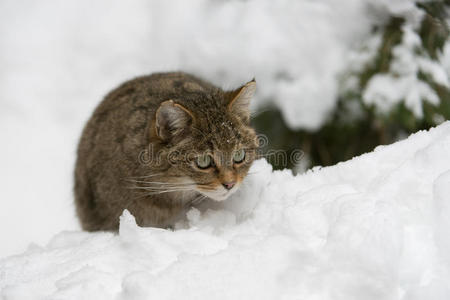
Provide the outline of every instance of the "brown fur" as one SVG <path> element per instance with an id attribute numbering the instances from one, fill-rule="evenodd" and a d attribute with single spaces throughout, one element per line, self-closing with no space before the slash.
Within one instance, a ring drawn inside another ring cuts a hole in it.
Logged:
<path id="1" fill-rule="evenodd" d="M 140 226 L 171 227 L 182 211 L 204 196 L 225 191 L 221 184 L 232 181 L 238 184 L 242 181 L 255 157 L 256 136 L 249 124 L 248 102 L 254 91 L 254 80 L 236 90 L 227 92 L 191 75 L 183 73 L 160 73 L 134 79 L 123 84 L 108 94 L 98 106 L 84 129 L 79 145 L 75 173 L 75 202 L 78 216 L 83 229 L 90 231 L 101 230 L 117 230 L 120 215 L 127 208 L 135 217 Z M 195 165 L 196 157 L 204 153 L 211 153 L 216 165 L 204 170 Z M 246 157 L 243 163 L 233 163 L 233 151 L 245 149 Z"/>

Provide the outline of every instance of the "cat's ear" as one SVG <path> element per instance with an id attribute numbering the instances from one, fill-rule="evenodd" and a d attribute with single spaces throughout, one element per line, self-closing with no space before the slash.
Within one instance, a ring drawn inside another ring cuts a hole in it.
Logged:
<path id="1" fill-rule="evenodd" d="M 250 105 L 250 101 L 253 97 L 256 90 L 256 82 L 254 78 L 253 80 L 249 82 L 237 89 L 226 93 L 227 103 L 227 109 L 233 114 L 237 115 L 242 118 L 245 122 L 249 122 L 250 118 L 250 111 L 249 107 Z"/>
<path id="2" fill-rule="evenodd" d="M 162 102 L 156 112 L 155 121 L 155 131 L 157 136 L 163 140 L 168 140 L 174 137 L 179 135 L 187 129 L 188 129 L 194 120 L 194 117 L 190 111 L 181 105 L 176 103 L 172 100 L 169 100 Z"/>

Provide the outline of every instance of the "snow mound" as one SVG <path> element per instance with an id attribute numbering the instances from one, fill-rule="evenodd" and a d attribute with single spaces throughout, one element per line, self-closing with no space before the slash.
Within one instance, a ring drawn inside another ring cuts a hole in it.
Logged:
<path id="1" fill-rule="evenodd" d="M 416 27 L 424 12 L 413 0 L 317 0 L 248 0 L 244 1 L 206 0 L 136 0 L 128 1 L 95 0 L 60 1 L 48 0 L 1 0 L 0 6 L 0 96 L 0 160 L 1 238 L 0 257 L 20 252 L 31 240 L 44 244 L 61 228 L 72 230 L 79 229 L 74 214 L 72 188 L 75 151 L 83 126 L 102 97 L 117 85 L 136 76 L 162 71 L 179 70 L 190 72 L 226 88 L 231 88 L 257 77 L 257 96 L 252 103 L 255 115 L 272 105 L 280 109 L 288 126 L 297 129 L 315 130 L 327 122 L 342 92 L 341 81 L 349 75 L 349 92 L 360 92 L 358 82 L 350 73 L 360 74 L 374 58 L 381 43 L 381 33 L 372 32 L 374 27 L 381 28 L 393 16 L 405 18 L 404 39 L 394 52 L 392 69 L 384 76 L 374 76 L 364 90 L 364 101 L 384 111 L 406 99 L 408 107 L 419 115 L 424 98 L 431 103 L 437 103 L 436 94 L 416 78 L 418 71 L 431 76 L 437 83 L 447 86 L 450 72 L 450 40 L 437 61 L 423 60 L 423 55 L 418 55 Z M 25 224 L 33 224 L 32 230 Z M 436 116 L 437 122 L 444 118 Z"/>
<path id="2" fill-rule="evenodd" d="M 119 234 L 105 233 L 61 232 L 46 247 L 32 246 L 23 254 L 6 258 L 0 261 L 0 287 L 2 299 L 273 299 L 450 299 L 450 203 L 450 121 L 427 132 L 420 132 L 405 140 L 389 146 L 379 147 L 373 152 L 332 167 L 313 170 L 303 175 L 294 176 L 288 171 L 273 171 L 264 160 L 256 161 L 241 191 L 228 201 L 221 203 L 206 203 L 201 207 L 188 212 L 185 226 L 175 231 L 138 227 L 129 212 L 125 211 L 121 218 Z"/>

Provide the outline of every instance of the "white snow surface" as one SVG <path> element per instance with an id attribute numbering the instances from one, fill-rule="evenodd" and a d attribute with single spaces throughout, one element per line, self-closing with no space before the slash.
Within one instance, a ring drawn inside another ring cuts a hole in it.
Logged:
<path id="1" fill-rule="evenodd" d="M 30 241 L 43 244 L 62 229 L 74 230 L 79 227 L 75 218 L 71 188 L 76 145 L 83 126 L 94 108 L 105 94 L 125 80 L 141 75 L 161 71 L 182 70 L 194 73 L 227 88 L 235 87 L 255 77 L 258 83 L 257 96 L 253 102 L 255 109 L 264 106 L 264 100 L 277 99 L 275 105 L 282 107 L 288 122 L 296 127 L 316 128 L 326 119 L 328 111 L 335 105 L 337 88 L 336 75 L 345 65 L 347 50 L 361 39 L 365 39 L 371 23 L 366 12 L 366 1 L 376 3 L 381 19 L 392 13 L 403 15 L 411 9 L 411 0 L 387 2 L 349 0 L 343 1 L 252 0 L 248 1 L 189 0 L 157 1 L 135 0 L 79 0 L 73 1 L 35 0 L 1 0 L 0 6 L 0 198 L 2 202 L 0 213 L 0 257 L 23 251 Z"/>
<path id="2" fill-rule="evenodd" d="M 413 30 L 412 26 L 404 25 L 402 29 L 403 35 L 401 43 L 393 49 L 393 61 L 390 67 L 390 73 L 380 74 L 374 75 L 369 81 L 364 91 L 363 98 L 364 102 L 368 104 L 374 104 L 378 110 L 386 114 L 398 103 L 403 102 L 407 108 L 411 110 L 416 117 L 423 118 L 422 102 L 427 101 L 436 106 L 440 104 L 440 99 L 434 90 L 426 83 L 418 79 L 417 75 L 420 71 L 431 76 L 435 82 L 445 87 L 450 87 L 449 80 L 449 74 L 445 69 L 445 61 L 439 63 L 423 56 L 416 54 L 415 51 L 421 44 L 420 36 Z M 445 59 L 445 51 L 442 55 L 441 60 Z"/>
<path id="3" fill-rule="evenodd" d="M 108 233 L 64 232 L 57 235 L 44 247 L 32 246 L 25 253 L 0 260 L 0 295 L 5 299 L 279 299 L 450 299 L 450 130 L 450 121 L 428 131 L 416 133 L 406 140 L 388 146 L 378 147 L 375 151 L 331 167 L 317 168 L 302 175 L 294 176 L 288 171 L 275 171 L 263 160 L 256 161 L 241 190 L 229 200 L 219 203 L 205 203 L 198 209 L 190 209 L 186 222 L 173 231 L 160 229 L 138 227 L 133 217 L 126 211 L 122 214 L 119 234 Z"/>
<path id="4" fill-rule="evenodd" d="M 391 14 L 406 17 L 408 34 L 396 50 L 398 58 L 394 70 L 401 75 L 401 81 L 374 77 L 366 93 L 366 101 L 384 107 L 406 95 L 412 109 L 420 116 L 419 95 L 435 103 L 434 93 L 409 76 L 415 69 L 430 73 L 436 81 L 448 86 L 450 70 L 450 41 L 446 45 L 438 63 L 407 54 L 416 37 L 412 30 L 422 16 L 411 0 L 348 0 L 344 1 L 272 0 L 225 1 L 213 0 L 129 0 L 65 1 L 1 0 L 0 9 L 0 258 L 0 299 L 138 299 L 265 298 L 342 299 L 449 299 L 450 236 L 449 175 L 449 123 L 427 133 L 422 132 L 407 140 L 341 164 L 294 177 L 287 171 L 274 173 L 264 161 L 257 161 L 241 192 L 222 204 L 207 203 L 188 214 L 188 220 L 174 232 L 136 226 L 131 215 L 123 214 L 120 234 L 80 232 L 75 216 L 71 190 L 76 144 L 85 121 L 104 94 L 120 83 L 135 76 L 159 71 L 182 70 L 193 72 L 224 87 L 234 87 L 256 76 L 258 91 L 253 106 L 257 109 L 272 101 L 281 108 L 290 127 L 313 129 L 321 125 L 335 104 L 338 91 L 337 75 L 346 68 L 359 45 L 368 43 L 371 53 L 379 43 L 369 34 L 371 25 L 382 22 Z M 35 242 L 21 255 L 4 257 L 23 252 L 31 241 Z"/>
<path id="5" fill-rule="evenodd" d="M 2 203 L 0 211 L 0 257 L 23 251 L 29 242 L 45 243 L 61 229 L 76 230 L 78 226 L 74 213 L 71 189 L 76 144 L 84 124 L 95 107 L 106 93 L 122 82 L 136 76 L 162 71 L 182 70 L 192 72 L 225 88 L 233 88 L 256 76 L 257 94 L 252 104 L 256 114 L 270 103 L 280 108 L 288 125 L 294 128 L 317 129 L 326 121 L 338 98 L 339 74 L 349 68 L 363 68 L 379 45 L 379 38 L 370 34 L 372 24 L 383 24 L 391 14 L 406 18 L 409 29 L 417 25 L 423 15 L 412 0 L 322 0 L 318 1 L 300 0 L 188 0 L 128 0 L 65 1 L 1 0 L 0 5 L 0 196 Z M 447 85 L 450 72 L 450 42 L 448 42 L 437 63 L 413 55 L 403 56 L 406 60 L 397 60 L 401 77 L 374 77 L 364 94 L 367 103 L 374 103 L 382 109 L 407 98 L 409 107 L 420 116 L 422 97 L 436 104 L 436 94 L 411 74 L 420 69 L 433 75 L 436 80 Z M 396 50 L 399 56 L 411 50 L 409 39 Z M 366 53 L 358 53 L 362 44 L 367 49 Z M 410 31 L 411 42 L 418 37 Z M 355 62 L 354 56 L 366 56 Z"/>

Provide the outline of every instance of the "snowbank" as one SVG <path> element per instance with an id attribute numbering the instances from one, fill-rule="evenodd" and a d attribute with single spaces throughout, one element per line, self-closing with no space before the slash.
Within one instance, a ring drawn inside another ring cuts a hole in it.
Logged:
<path id="1" fill-rule="evenodd" d="M 337 88 L 336 74 L 344 65 L 343 58 L 350 44 L 368 32 L 369 26 L 360 1 L 348 0 L 338 4 L 334 1 L 259 0 L 253 1 L 176 0 L 172 1 L 121 0 L 83 0 L 59 2 L 52 0 L 1 0 L 0 5 L 0 56 L 0 153 L 1 244 L 0 257 L 22 251 L 29 241 L 45 243 L 62 228 L 73 230 L 78 227 L 74 214 L 72 192 L 72 176 L 76 145 L 83 126 L 94 108 L 106 93 L 123 81 L 139 75 L 160 71 L 181 70 L 193 72 L 224 87 L 234 87 L 256 76 L 258 83 L 258 99 L 280 97 L 279 106 L 289 113 L 289 120 L 297 126 L 316 127 L 326 118 L 326 114 L 335 104 Z"/>
<path id="2" fill-rule="evenodd" d="M 202 208 L 189 211 L 186 222 L 176 231 L 138 227 L 128 211 L 122 215 L 119 235 L 108 233 L 61 232 L 46 247 L 32 246 L 23 254 L 0 260 L 0 288 L 3 299 L 261 299 L 450 299 L 450 289 L 450 121 L 442 125 L 427 132 L 420 132 L 405 140 L 392 145 L 378 148 L 373 152 L 332 167 L 317 169 L 294 178 L 289 171 L 273 172 L 264 159 L 255 163 L 241 191 L 228 201 L 221 203 L 205 203 Z"/>
<path id="3" fill-rule="evenodd" d="M 138 75 L 161 71 L 179 69 L 192 72 L 225 87 L 233 87 L 255 76 L 258 82 L 258 94 L 253 104 L 257 107 L 264 107 L 263 99 L 281 108 L 290 126 L 315 129 L 327 119 L 327 114 L 336 104 L 338 89 L 337 75 L 350 65 L 362 68 L 365 61 L 348 60 L 360 46 L 372 37 L 371 26 L 393 15 L 405 17 L 409 24 L 421 19 L 413 0 L 347 0 L 343 1 L 251 0 L 245 1 L 189 0 L 157 1 L 135 0 L 79 0 L 75 1 L 33 0 L 1 0 L 0 5 L 0 102 L 0 198 L 2 202 L 0 213 L 0 257 L 23 251 L 29 241 L 45 243 L 62 228 L 73 230 L 78 228 L 74 213 L 72 191 L 72 176 L 76 145 L 84 123 L 100 100 L 106 93 L 121 82 Z M 407 91 L 413 107 L 418 107 L 418 95 L 433 99 L 432 93 L 420 85 L 411 87 L 415 82 L 408 76 L 426 68 L 413 56 L 404 63 L 398 62 L 399 69 L 405 64 L 411 67 L 404 70 L 401 83 L 387 78 L 374 80 L 366 94 L 368 103 L 396 103 Z M 442 75 L 450 74 L 450 41 L 439 61 L 446 68 Z M 373 52 L 379 44 L 374 42 L 366 47 Z M 437 69 L 428 63 L 428 69 Z"/>

